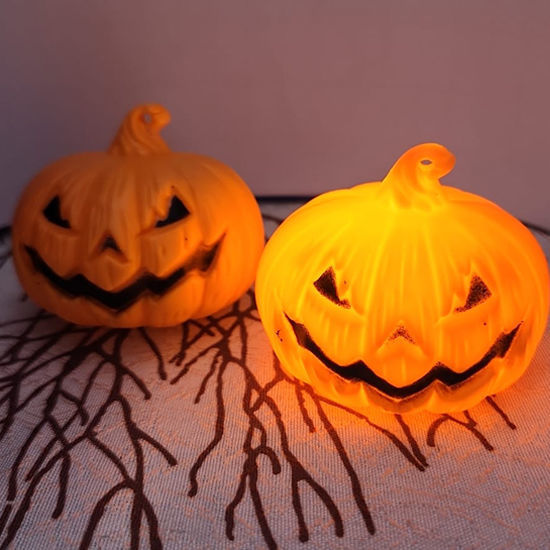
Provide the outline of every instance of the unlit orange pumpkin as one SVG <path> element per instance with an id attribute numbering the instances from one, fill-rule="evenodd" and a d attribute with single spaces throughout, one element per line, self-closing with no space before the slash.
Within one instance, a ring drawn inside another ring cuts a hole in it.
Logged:
<path id="1" fill-rule="evenodd" d="M 466 409 L 517 381 L 528 365 L 544 330 L 548 314 L 549 280 L 546 258 L 532 235 L 520 222 L 492 202 L 473 194 L 439 184 L 439 178 L 451 171 L 455 157 L 440 144 L 423 144 L 409 150 L 399 159 L 382 182 L 370 183 L 321 195 L 292 214 L 271 237 L 261 258 L 256 284 L 257 304 L 267 335 L 284 368 L 295 377 L 314 386 L 320 394 L 349 407 L 364 409 L 373 404 L 394 412 L 425 410 L 440 412 Z"/>
<path id="2" fill-rule="evenodd" d="M 252 283 L 263 246 L 263 224 L 257 203 L 247 186 L 234 171 L 220 162 L 201 155 L 172 152 L 158 133 L 170 119 L 169 113 L 159 105 L 144 105 L 134 109 L 128 114 L 108 151 L 79 154 L 62 159 L 44 169 L 26 188 L 19 202 L 13 223 L 13 252 L 16 269 L 23 287 L 32 299 L 47 310 L 77 324 L 122 327 L 171 325 L 213 313 L 239 298 Z"/>

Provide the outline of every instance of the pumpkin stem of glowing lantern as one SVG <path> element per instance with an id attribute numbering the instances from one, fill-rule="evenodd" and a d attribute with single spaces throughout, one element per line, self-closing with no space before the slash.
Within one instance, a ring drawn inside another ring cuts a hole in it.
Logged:
<path id="1" fill-rule="evenodd" d="M 415 146 L 404 153 L 392 167 L 382 182 L 381 192 L 390 192 L 397 206 L 403 208 L 417 207 L 425 209 L 443 203 L 443 198 L 439 179 L 451 171 L 455 163 L 455 156 L 443 146 L 436 143 L 426 143 Z"/>
<path id="2" fill-rule="evenodd" d="M 170 152 L 170 149 L 163 139 L 160 135 L 160 130 L 170 122 L 170 113 L 162 106 L 155 104 L 147 104 L 136 107 L 127 114 L 120 127 L 113 141 L 108 150 L 108 154 L 119 155 L 135 155 L 146 156 Z"/>

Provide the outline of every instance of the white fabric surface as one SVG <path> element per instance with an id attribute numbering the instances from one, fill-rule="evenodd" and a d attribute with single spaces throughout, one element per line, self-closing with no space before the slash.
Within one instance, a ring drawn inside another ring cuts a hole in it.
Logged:
<path id="1" fill-rule="evenodd" d="M 550 548 L 550 335 L 548 331 L 526 375 L 513 387 L 465 413 L 442 416 L 427 414 L 401 417 L 373 411 L 364 417 L 320 399 L 310 389 L 286 377 L 274 360 L 249 293 L 238 304 L 212 317 L 168 329 L 121 331 L 75 327 L 42 312 L 23 300 L 9 258 L 0 271 L 0 548 L 83 548 L 106 549 L 137 548 L 316 548 Z M 277 205 L 263 209 L 279 216 Z"/>

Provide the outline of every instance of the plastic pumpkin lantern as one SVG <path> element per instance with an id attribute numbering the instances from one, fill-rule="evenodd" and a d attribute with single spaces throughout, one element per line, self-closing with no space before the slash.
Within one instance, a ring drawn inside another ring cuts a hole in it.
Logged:
<path id="1" fill-rule="evenodd" d="M 123 327 L 172 325 L 212 313 L 236 300 L 252 284 L 264 241 L 261 214 L 252 193 L 234 171 L 214 159 L 194 154 L 172 152 L 160 136 L 158 131 L 171 120 L 169 113 L 159 105 L 144 105 L 134 109 L 128 114 L 108 151 L 79 154 L 62 159 L 44 169 L 25 189 L 17 208 L 13 224 L 13 251 L 15 264 L 21 283 L 30 297 L 44 308 L 74 323 Z"/>
<path id="2" fill-rule="evenodd" d="M 423 144 L 410 149 L 399 159 L 383 181 L 322 194 L 292 214 L 272 235 L 261 259 L 256 282 L 256 298 L 261 319 L 277 356 L 288 373 L 314 386 L 319 393 L 336 402 L 360 410 L 373 404 L 393 412 L 425 410 L 436 412 L 463 410 L 516 382 L 526 368 L 543 333 L 548 314 L 549 280 L 546 258 L 532 235 L 521 223 L 492 202 L 473 194 L 440 184 L 439 179 L 453 168 L 454 156 L 440 144 Z"/>

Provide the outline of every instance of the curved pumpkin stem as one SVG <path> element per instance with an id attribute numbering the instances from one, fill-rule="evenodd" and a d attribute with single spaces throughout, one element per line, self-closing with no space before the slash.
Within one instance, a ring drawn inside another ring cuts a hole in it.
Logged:
<path id="1" fill-rule="evenodd" d="M 455 165 L 455 156 L 443 146 L 436 143 L 424 143 L 416 146 L 408 150 L 401 156 L 390 170 L 384 179 L 382 189 L 391 192 L 398 205 L 404 207 L 418 206 L 425 207 L 442 201 L 440 178 L 449 173 Z"/>
<path id="2" fill-rule="evenodd" d="M 160 135 L 160 130 L 170 122 L 170 114 L 165 108 L 160 105 L 154 104 L 147 104 L 136 107 L 127 114 L 120 127 L 113 141 L 108 150 L 108 154 L 123 155 L 140 155 L 144 156 L 149 155 L 169 152 L 170 150 L 168 146 Z"/>

